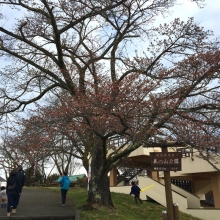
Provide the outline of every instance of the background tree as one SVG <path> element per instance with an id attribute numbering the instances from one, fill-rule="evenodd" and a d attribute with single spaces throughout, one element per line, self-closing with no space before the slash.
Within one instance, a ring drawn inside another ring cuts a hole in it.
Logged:
<path id="1" fill-rule="evenodd" d="M 5 1 L 1 3 L 24 9 L 24 17 L 18 20 L 14 27 L 6 29 L 2 24 L 0 28 L 1 36 L 1 56 L 14 61 L 12 65 L 6 66 L 1 73 L 2 85 L 0 93 L 1 101 L 0 111 L 2 115 L 23 109 L 29 104 L 39 100 L 49 93 L 58 94 L 62 96 L 60 105 L 54 111 L 50 109 L 50 116 L 63 119 L 55 127 L 68 127 L 86 134 L 91 133 L 92 147 L 90 151 L 92 158 L 92 175 L 88 197 L 89 204 L 98 203 L 102 205 L 113 206 L 109 189 L 108 171 L 124 157 L 142 145 L 163 144 L 170 137 L 177 144 L 178 140 L 168 131 L 174 117 L 180 119 L 187 117 L 191 123 L 196 120 L 202 128 L 210 119 L 210 114 L 206 111 L 219 112 L 219 87 L 216 83 L 219 78 L 219 46 L 218 41 L 210 41 L 211 33 L 198 26 L 191 17 L 186 23 L 176 19 L 172 23 L 153 27 L 153 22 L 159 14 L 166 14 L 176 1 L 172 0 L 165 1 L 161 0 L 149 1 L 130 0 L 124 1 L 51 1 L 43 0 L 38 2 L 32 1 Z M 117 148 L 110 148 L 109 142 L 112 137 L 123 138 L 126 142 Z M 143 52 L 136 51 L 135 43 L 139 41 L 145 42 Z M 193 97 L 197 102 L 189 103 Z M 209 125 L 216 124 L 215 120 Z"/>
<path id="2" fill-rule="evenodd" d="M 64 136 L 53 130 L 49 132 L 46 128 L 48 123 L 44 121 L 36 121 L 39 119 L 36 117 L 30 117 L 32 118 L 26 119 L 18 118 L 18 125 L 13 130 L 14 135 L 9 136 L 4 139 L 4 147 L 1 148 L 2 152 L 2 155 L 5 155 L 5 158 L 10 158 L 12 162 L 12 165 L 16 166 L 16 164 L 22 164 L 24 167 L 29 168 L 29 171 L 33 171 L 32 176 L 36 170 L 40 172 L 42 177 L 41 178 L 42 183 L 46 181 L 48 171 L 52 172 L 55 167 L 61 175 L 65 169 L 69 174 L 72 174 L 78 170 L 81 164 L 74 158 L 74 154 L 75 150 L 71 140 L 64 139 Z"/>
<path id="3" fill-rule="evenodd" d="M 43 177 L 42 173 L 38 170 L 36 170 L 35 172 L 34 167 L 29 167 L 31 168 L 28 168 L 24 170 L 26 178 L 25 179 L 25 185 L 28 186 L 34 186 L 36 182 L 40 183 L 41 185 L 43 182 Z"/>
<path id="4" fill-rule="evenodd" d="M 193 157 L 201 157 L 213 166 L 214 170 L 215 169 L 219 171 L 219 169 L 214 165 L 220 162 L 219 145 L 219 127 L 218 123 L 219 119 L 218 112 L 220 111 L 207 111 L 205 114 L 201 111 L 203 123 L 200 122 L 201 117 L 197 113 L 196 117 L 189 120 L 189 118 L 185 116 L 177 121 L 176 119 L 173 120 L 173 128 L 169 128 L 169 131 L 173 133 L 171 134 L 180 140 L 185 143 L 186 148 L 193 154 Z M 208 114 L 209 116 L 209 120 L 203 118 Z"/>
<path id="5" fill-rule="evenodd" d="M 30 149 L 37 151 L 44 152 L 44 157 L 41 158 L 41 162 L 43 158 L 50 159 L 55 166 L 57 171 L 62 175 L 64 170 L 71 174 L 75 173 L 79 169 L 81 165 L 81 161 L 83 161 L 83 149 L 82 142 L 72 129 L 67 127 L 63 128 L 59 128 L 60 118 L 55 118 L 51 119 L 51 116 L 44 117 L 36 111 L 35 115 L 28 119 L 23 119 L 19 124 L 23 127 L 24 131 L 20 136 L 20 140 L 26 140 L 29 144 Z M 53 125 L 55 121 L 55 126 Z M 51 109 L 51 107 L 48 108 Z"/>
<path id="6" fill-rule="evenodd" d="M 49 175 L 47 179 L 47 183 L 48 185 L 52 183 L 51 182 L 55 181 L 56 180 L 60 177 L 60 174 L 54 173 L 50 175 Z"/>

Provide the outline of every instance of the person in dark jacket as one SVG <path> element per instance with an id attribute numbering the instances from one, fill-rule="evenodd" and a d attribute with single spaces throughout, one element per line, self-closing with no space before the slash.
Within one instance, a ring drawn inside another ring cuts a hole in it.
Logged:
<path id="1" fill-rule="evenodd" d="M 6 193 L 8 198 L 7 209 L 7 216 L 10 216 L 11 212 L 14 213 L 16 212 L 16 207 L 17 201 L 19 197 L 19 195 L 21 191 L 21 186 L 19 180 L 17 176 L 17 174 L 16 170 L 12 170 L 10 173 L 10 175 L 7 180 L 6 187 Z M 12 211 L 11 209 L 12 206 Z"/>
<path id="2" fill-rule="evenodd" d="M 17 170 L 17 176 L 20 182 L 22 189 L 25 183 L 25 174 L 23 170 L 21 165 L 18 165 Z"/>
<path id="3" fill-rule="evenodd" d="M 21 189 L 20 193 L 15 205 L 15 208 L 16 210 L 19 203 L 22 190 L 23 187 L 25 183 L 25 174 L 23 170 L 21 165 L 18 165 L 17 170 L 17 178 L 18 178 L 20 183 Z"/>
<path id="4" fill-rule="evenodd" d="M 132 195 L 133 193 L 134 197 L 136 204 L 137 204 L 138 199 L 139 201 L 142 205 L 142 200 L 140 198 L 140 193 L 141 189 L 134 183 L 136 182 L 131 182 L 132 185 L 130 195 Z"/>
<path id="5" fill-rule="evenodd" d="M 65 206 L 66 200 L 66 195 L 70 185 L 70 180 L 68 176 L 67 177 L 67 172 L 64 171 L 62 175 L 62 176 L 59 181 L 61 189 L 62 207 L 63 206 Z"/>

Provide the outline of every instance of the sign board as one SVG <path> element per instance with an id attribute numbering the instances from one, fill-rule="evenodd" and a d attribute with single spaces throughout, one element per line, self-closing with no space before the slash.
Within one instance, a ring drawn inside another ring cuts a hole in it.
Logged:
<path id="1" fill-rule="evenodd" d="M 151 170 L 154 171 L 181 171 L 181 163 L 182 153 L 180 152 L 168 152 L 164 153 L 160 152 L 152 152 L 154 153 L 150 153 L 151 166 Z"/>

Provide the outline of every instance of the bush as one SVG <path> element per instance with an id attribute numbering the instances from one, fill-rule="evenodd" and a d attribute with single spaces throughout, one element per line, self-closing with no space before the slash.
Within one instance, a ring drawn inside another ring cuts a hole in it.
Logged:
<path id="1" fill-rule="evenodd" d="M 86 187 L 88 183 L 88 178 L 85 176 L 81 178 L 77 178 L 76 185 L 82 187 Z"/>

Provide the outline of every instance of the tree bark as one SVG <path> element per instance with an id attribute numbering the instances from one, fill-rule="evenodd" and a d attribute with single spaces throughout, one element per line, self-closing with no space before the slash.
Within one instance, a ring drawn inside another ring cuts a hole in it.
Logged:
<path id="1" fill-rule="evenodd" d="M 92 174 L 91 177 L 91 179 L 89 185 L 88 199 L 87 200 L 88 204 L 92 206 L 93 204 L 97 204 L 101 206 L 103 206 L 114 207 L 109 187 L 109 178 L 107 175 L 101 176 Z"/>
<path id="2" fill-rule="evenodd" d="M 96 146 L 92 155 L 91 170 L 91 178 L 89 183 L 88 200 L 87 198 L 88 205 L 94 206 L 92 205 L 94 204 L 102 206 L 114 207 L 113 202 L 111 197 L 109 180 L 108 173 L 105 156 L 106 156 L 103 151 L 104 148 L 99 145 L 100 146 Z"/>

